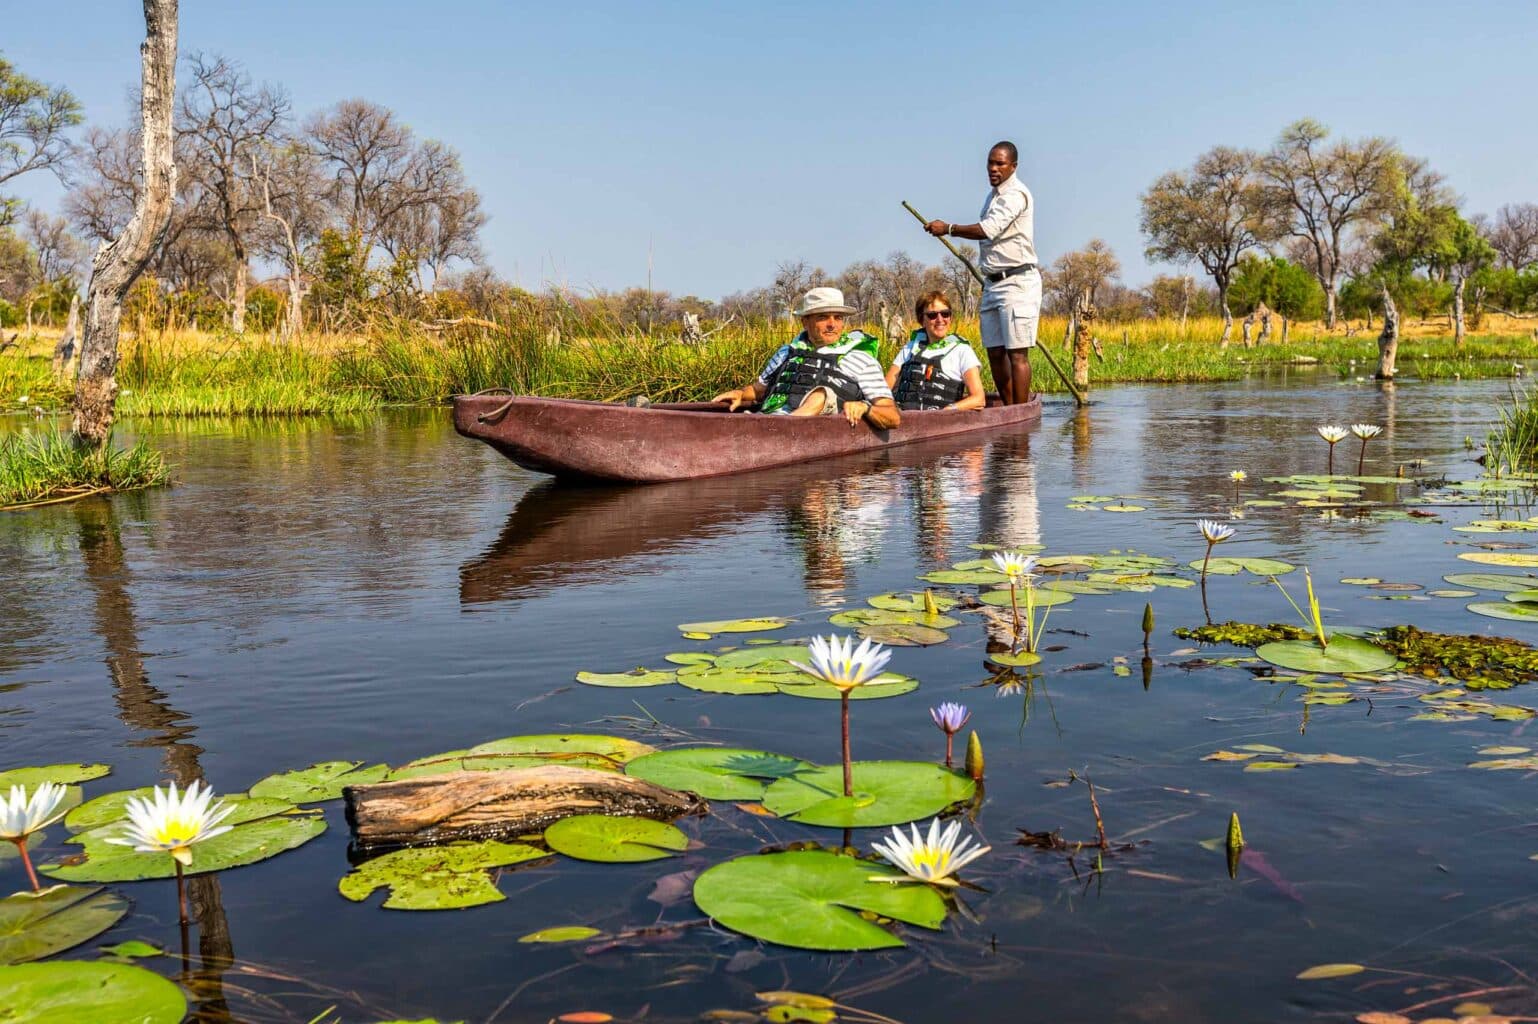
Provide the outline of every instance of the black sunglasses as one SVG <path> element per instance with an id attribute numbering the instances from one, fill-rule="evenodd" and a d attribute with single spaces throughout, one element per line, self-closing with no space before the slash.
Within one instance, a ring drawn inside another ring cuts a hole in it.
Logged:
<path id="1" fill-rule="evenodd" d="M 952 310 L 925 311 L 924 315 L 924 319 L 929 320 L 952 317 Z"/>

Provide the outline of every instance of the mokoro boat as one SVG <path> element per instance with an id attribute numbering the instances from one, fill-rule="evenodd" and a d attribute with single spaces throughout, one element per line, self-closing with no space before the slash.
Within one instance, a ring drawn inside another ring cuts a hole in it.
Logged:
<path id="1" fill-rule="evenodd" d="M 462 435 L 483 441 L 522 467 L 564 478 L 646 483 L 703 478 L 764 469 L 980 431 L 1027 429 L 1041 420 L 1040 398 L 1014 407 L 993 404 L 982 410 L 905 412 L 898 429 L 878 431 L 863 423 L 852 427 L 841 417 L 790 417 L 727 412 L 725 406 L 708 403 L 679 403 L 639 408 L 612 403 L 491 394 L 454 397 L 454 427 Z"/>

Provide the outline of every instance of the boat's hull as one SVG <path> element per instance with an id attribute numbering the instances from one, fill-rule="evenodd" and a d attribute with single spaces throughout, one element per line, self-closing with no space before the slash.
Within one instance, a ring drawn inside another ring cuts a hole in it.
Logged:
<path id="1" fill-rule="evenodd" d="M 1026 429 L 1040 421 L 1040 397 L 1027 404 L 963 412 L 940 411 L 904 412 L 900 427 L 890 431 L 875 430 L 863 423 L 851 427 L 842 417 L 802 417 L 730 414 L 720 406 L 701 404 L 639 408 L 607 403 L 499 395 L 456 396 L 453 401 L 455 429 L 462 435 L 484 441 L 522 467 L 560 477 L 638 483 L 694 479 L 765 469 L 926 440 L 989 430 Z"/>

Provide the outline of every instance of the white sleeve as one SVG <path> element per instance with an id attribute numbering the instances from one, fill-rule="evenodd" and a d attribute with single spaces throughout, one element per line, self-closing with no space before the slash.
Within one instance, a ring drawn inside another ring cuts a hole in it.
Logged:
<path id="1" fill-rule="evenodd" d="M 994 240 L 1015 221 L 1026 208 L 1027 202 L 1024 192 L 1011 190 L 995 195 L 990 201 L 984 215 L 979 222 L 979 226 L 989 241 Z"/>
<path id="2" fill-rule="evenodd" d="M 891 364 L 892 368 L 900 367 L 913 357 L 917 348 L 917 342 L 910 340 L 899 349 L 894 358 Z"/>
<path id="3" fill-rule="evenodd" d="M 969 343 L 964 342 L 956 348 L 960 370 L 958 376 L 963 377 L 968 370 L 975 369 L 981 369 L 981 362 L 975 351 Z"/>
<path id="4" fill-rule="evenodd" d="M 855 352 L 849 354 L 841 364 L 842 368 L 859 383 L 865 401 L 870 402 L 883 398 L 892 399 L 894 395 L 886 384 L 884 375 L 877 359 L 864 352 Z"/>

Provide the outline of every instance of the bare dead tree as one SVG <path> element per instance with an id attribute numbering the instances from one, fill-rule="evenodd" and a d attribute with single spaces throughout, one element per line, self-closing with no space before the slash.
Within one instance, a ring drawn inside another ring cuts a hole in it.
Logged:
<path id="1" fill-rule="evenodd" d="M 1504 204 L 1498 211 L 1493 223 L 1488 226 L 1485 233 L 1488 240 L 1500 256 L 1502 263 L 1511 269 L 1522 270 L 1538 261 L 1538 204 L 1532 203 Z"/>
<path id="2" fill-rule="evenodd" d="M 329 216 L 322 173 L 318 159 L 302 145 L 290 143 L 279 148 L 252 155 L 252 178 L 261 190 L 262 208 L 269 230 L 257 234 L 258 244 L 264 253 L 282 264 L 289 299 L 279 332 L 284 341 L 292 340 L 303 328 L 303 301 L 310 289 L 306 276 L 306 252 L 327 224 Z"/>
<path id="3" fill-rule="evenodd" d="M 184 143 L 186 162 L 182 165 L 189 181 L 205 194 L 208 213 L 229 244 L 234 258 L 230 324 L 235 334 L 243 333 L 248 284 L 251 238 L 262 215 L 262 199 L 252 179 L 252 157 L 280 134 L 289 116 L 289 101 L 282 90 L 269 84 L 255 85 L 241 66 L 223 57 L 192 54 L 188 59 L 189 79 L 178 104 L 177 136 Z"/>
<path id="4" fill-rule="evenodd" d="M 123 300 L 149 261 L 170 220 L 176 182 L 173 123 L 178 22 L 178 0 L 143 0 L 147 39 L 141 44 L 142 84 L 142 188 L 132 216 L 117 239 L 100 247 L 94 258 L 81 351 L 80 371 L 73 402 L 73 433 L 76 446 L 100 449 L 109 437 L 114 417 L 119 334 Z"/>

